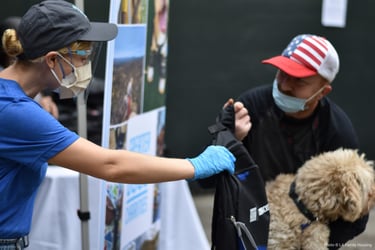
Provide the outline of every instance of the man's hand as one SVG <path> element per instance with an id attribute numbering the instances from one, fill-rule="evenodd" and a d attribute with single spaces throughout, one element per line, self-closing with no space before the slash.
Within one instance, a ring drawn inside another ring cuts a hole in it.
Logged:
<path id="1" fill-rule="evenodd" d="M 41 96 L 38 102 L 43 108 L 44 109 L 57 119 L 58 119 L 59 115 L 59 113 L 58 108 L 56 104 L 53 100 L 51 96 Z"/>
<path id="2" fill-rule="evenodd" d="M 235 135 L 238 140 L 242 141 L 249 132 L 252 126 L 250 118 L 248 111 L 244 106 L 242 102 L 236 102 L 231 98 L 225 103 L 223 108 L 227 107 L 228 105 L 232 105 L 234 106 L 235 118 Z"/>

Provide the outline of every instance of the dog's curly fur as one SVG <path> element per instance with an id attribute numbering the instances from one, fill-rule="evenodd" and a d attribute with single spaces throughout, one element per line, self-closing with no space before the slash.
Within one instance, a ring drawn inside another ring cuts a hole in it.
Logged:
<path id="1" fill-rule="evenodd" d="M 309 160 L 298 170 L 296 175 L 286 174 L 281 174 L 273 181 L 267 183 L 266 188 L 270 209 L 271 220 L 268 245 L 268 249 L 297 249 L 312 250 L 327 249 L 329 236 L 329 232 L 328 223 L 341 217 L 345 220 L 353 222 L 368 213 L 375 203 L 375 177 L 372 161 L 367 161 L 364 154 L 359 155 L 357 150 L 345 149 L 339 149 L 334 151 L 323 153 Z M 295 180 L 295 192 L 308 210 L 318 219 L 310 223 L 310 222 L 299 210 L 289 195 L 290 185 Z M 309 225 L 303 230 L 300 225 Z"/>

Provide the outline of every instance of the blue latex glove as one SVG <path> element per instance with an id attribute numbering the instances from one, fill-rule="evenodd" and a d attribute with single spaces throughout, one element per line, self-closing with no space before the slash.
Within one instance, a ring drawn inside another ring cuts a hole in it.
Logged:
<path id="1" fill-rule="evenodd" d="M 217 174 L 225 170 L 229 171 L 233 175 L 235 166 L 234 163 L 236 159 L 232 153 L 228 149 L 223 146 L 216 146 L 210 145 L 212 146 L 207 147 L 203 153 L 194 158 L 186 158 L 191 162 L 195 169 L 194 178 L 188 180 L 195 180 L 199 179 L 206 178 L 215 174 Z"/>

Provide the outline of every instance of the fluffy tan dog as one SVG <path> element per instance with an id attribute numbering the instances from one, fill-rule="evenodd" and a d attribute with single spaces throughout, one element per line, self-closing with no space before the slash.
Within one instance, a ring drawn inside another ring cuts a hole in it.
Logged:
<path id="1" fill-rule="evenodd" d="M 296 175 L 286 174 L 281 174 L 273 181 L 266 184 L 266 188 L 269 201 L 271 219 L 268 245 L 268 249 L 295 249 L 314 250 L 327 249 L 329 236 L 328 223 L 341 217 L 345 220 L 353 222 L 362 216 L 368 213 L 375 203 L 375 190 L 373 162 L 365 160 L 365 156 L 357 154 L 357 150 L 339 149 L 335 151 L 324 153 L 309 160 L 299 169 Z M 300 212 L 304 210 L 306 215 Z"/>

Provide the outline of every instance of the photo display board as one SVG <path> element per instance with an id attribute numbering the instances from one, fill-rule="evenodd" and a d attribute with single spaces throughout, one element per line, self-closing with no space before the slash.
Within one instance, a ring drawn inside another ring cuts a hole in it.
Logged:
<path id="1" fill-rule="evenodd" d="M 112 149 L 124 149 L 145 154 L 162 156 L 164 146 L 166 70 L 167 52 L 168 0 L 112 0 L 110 8 L 110 22 L 118 24 L 118 36 L 108 44 L 105 91 L 103 111 L 103 135 L 102 142 L 103 146 Z M 158 242 L 160 231 L 160 204 L 162 197 L 159 184 L 124 184 L 108 182 L 103 182 L 102 189 L 103 201 L 101 233 L 100 248 L 106 250 L 129 249 L 158 249 Z"/>

